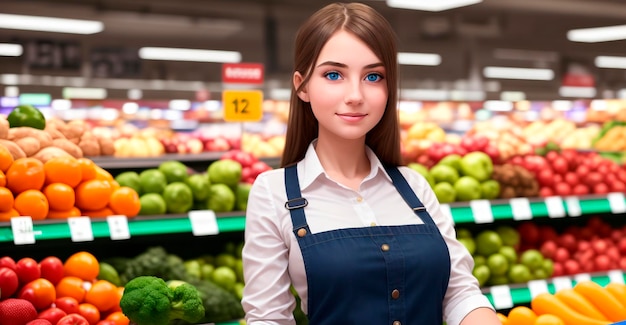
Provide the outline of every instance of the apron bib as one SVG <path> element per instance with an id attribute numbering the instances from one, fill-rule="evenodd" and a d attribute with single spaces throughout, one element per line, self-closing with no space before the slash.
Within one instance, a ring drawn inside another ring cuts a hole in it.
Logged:
<path id="1" fill-rule="evenodd" d="M 311 325 L 342 324 L 439 325 L 443 323 L 442 308 L 450 273 L 450 259 L 447 246 L 437 227 L 427 211 L 396 167 L 386 168 L 397 189 L 424 224 L 395 226 L 380 226 L 340 229 L 311 234 L 304 212 L 307 201 L 301 197 L 296 165 L 285 168 L 285 180 L 288 200 L 284 205 L 290 211 L 295 235 L 302 253 L 307 278 L 308 294 L 308 317 Z"/>

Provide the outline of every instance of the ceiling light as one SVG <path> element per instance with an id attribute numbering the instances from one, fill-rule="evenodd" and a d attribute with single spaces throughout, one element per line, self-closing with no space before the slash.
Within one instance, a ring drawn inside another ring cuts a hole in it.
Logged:
<path id="1" fill-rule="evenodd" d="M 104 27 L 103 23 L 99 21 L 71 19 L 23 15 L 5 14 L 0 14 L 0 28 L 38 31 L 63 33 L 82 34 L 94 34 L 103 31 Z"/>
<path id="2" fill-rule="evenodd" d="M 482 2 L 482 0 L 415 0 L 386 0 L 386 3 L 389 7 L 396 8 L 418 10 L 431 11 L 436 12 L 470 5 Z"/>
<path id="3" fill-rule="evenodd" d="M 21 56 L 23 52 L 23 50 L 22 46 L 18 44 L 4 43 L 0 43 L 0 56 Z"/>
<path id="4" fill-rule="evenodd" d="M 86 88 L 68 87 L 64 87 L 62 91 L 63 98 L 68 99 L 105 99 L 107 96 L 107 90 L 103 88 Z"/>
<path id="5" fill-rule="evenodd" d="M 586 98 L 592 98 L 596 96 L 596 88 L 592 87 L 579 87 L 563 86 L 559 88 L 559 95 L 563 97 Z"/>
<path id="6" fill-rule="evenodd" d="M 571 30 L 567 32 L 567 39 L 571 41 L 578 42 L 585 42 L 590 43 L 610 41 L 621 40 L 626 39 L 626 25 L 616 25 L 618 26 L 599 27 L 591 28 L 577 29 Z"/>
<path id="7" fill-rule="evenodd" d="M 603 68 L 626 69 L 626 57 L 612 56 L 597 56 L 595 59 L 595 63 L 596 67 Z"/>
<path id="8" fill-rule="evenodd" d="M 491 111 L 501 111 L 499 112 L 512 111 L 513 109 L 513 103 L 509 101 L 495 100 L 488 100 L 484 102 L 484 109 Z"/>
<path id="9" fill-rule="evenodd" d="M 208 50 L 175 48 L 153 47 L 144 47 L 139 49 L 139 57 L 143 59 L 158 60 L 186 61 L 203 62 L 230 63 L 236 63 L 241 62 L 241 53 L 234 51 Z"/>
<path id="10" fill-rule="evenodd" d="M 441 57 L 439 54 L 425 53 L 419 53 L 399 52 L 397 57 L 398 59 L 398 63 L 402 65 L 419 65 L 432 66 L 436 66 L 441 64 Z"/>
<path id="11" fill-rule="evenodd" d="M 550 69 L 526 68 L 500 67 L 489 66 L 483 69 L 483 75 L 488 78 L 509 79 L 536 80 L 552 80 L 554 77 L 554 72 Z"/>

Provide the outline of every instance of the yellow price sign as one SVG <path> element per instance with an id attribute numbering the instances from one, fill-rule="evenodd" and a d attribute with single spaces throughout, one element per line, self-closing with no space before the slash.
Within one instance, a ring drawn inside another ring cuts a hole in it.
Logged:
<path id="1" fill-rule="evenodd" d="M 256 122 L 262 120 L 262 109 L 263 93 L 259 90 L 247 90 L 243 91 L 231 90 L 225 90 L 223 93 L 224 120 L 228 122 Z"/>

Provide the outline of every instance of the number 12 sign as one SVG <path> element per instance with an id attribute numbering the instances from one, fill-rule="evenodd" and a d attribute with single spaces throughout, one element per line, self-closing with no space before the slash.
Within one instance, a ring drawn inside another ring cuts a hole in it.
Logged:
<path id="1" fill-rule="evenodd" d="M 224 120 L 228 122 L 256 122 L 262 120 L 262 109 L 263 93 L 259 90 L 245 90 L 241 91 L 237 90 L 223 90 L 223 97 Z"/>

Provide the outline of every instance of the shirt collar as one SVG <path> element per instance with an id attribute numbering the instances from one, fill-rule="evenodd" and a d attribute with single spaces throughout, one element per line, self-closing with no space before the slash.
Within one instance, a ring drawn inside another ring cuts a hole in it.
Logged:
<path id="1" fill-rule="evenodd" d="M 323 175 L 325 172 L 318 157 L 314 147 L 317 140 L 316 138 L 309 145 L 303 160 L 299 162 L 297 167 L 302 191 L 309 186 L 319 177 Z M 366 145 L 366 153 L 369 160 L 371 168 L 369 175 L 363 180 L 365 181 L 373 178 L 377 176 L 379 171 L 386 177 L 389 182 L 393 182 L 386 172 L 383 165 L 373 151 Z"/>

